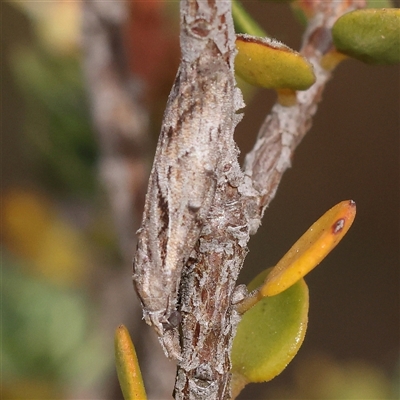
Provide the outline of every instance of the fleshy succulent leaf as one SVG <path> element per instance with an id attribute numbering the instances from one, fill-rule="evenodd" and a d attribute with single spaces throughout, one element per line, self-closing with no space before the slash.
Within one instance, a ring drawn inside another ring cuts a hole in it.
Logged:
<path id="1" fill-rule="evenodd" d="M 117 374 L 121 389 L 125 400 L 146 400 L 147 398 L 138 361 L 134 347 L 128 331 L 124 325 L 120 325 L 117 329 L 115 335 L 115 353 Z"/>
<path id="2" fill-rule="evenodd" d="M 274 297 L 262 299 L 253 307 L 244 314 L 239 324 L 233 344 L 232 353 L 232 394 L 234 399 L 245 385 L 252 382 L 258 382 L 269 381 L 282 372 L 295 355 L 303 342 L 307 326 L 309 301 L 307 284 L 301 279 L 287 290 Z M 270 269 L 258 275 L 248 286 L 249 291 L 261 285 Z"/>
<path id="3" fill-rule="evenodd" d="M 332 208 L 328 211 L 313 224 L 290 249 L 272 270 L 260 290 L 260 297 L 277 295 L 288 288 L 304 276 L 319 264 L 340 241 L 344 236 L 354 221 L 356 210 L 355 201 L 343 201 Z"/>
<path id="4" fill-rule="evenodd" d="M 250 84 L 266 88 L 279 89 L 304 90 L 308 89 L 315 81 L 315 77 L 312 65 L 301 55 L 278 41 L 266 38 L 262 38 L 245 34 L 238 34 L 236 41 L 236 45 L 238 53 L 235 59 L 235 70 L 237 74 Z"/>
<path id="5" fill-rule="evenodd" d="M 345 14 L 337 20 L 332 29 L 333 40 L 337 50 L 352 57 L 369 64 L 382 64 L 386 65 L 395 64 L 400 62 L 400 9 L 368 9 L 358 10 Z"/>

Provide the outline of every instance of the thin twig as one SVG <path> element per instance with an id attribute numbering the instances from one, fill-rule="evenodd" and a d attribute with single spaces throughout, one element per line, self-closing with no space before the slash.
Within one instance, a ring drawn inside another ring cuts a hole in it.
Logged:
<path id="1" fill-rule="evenodd" d="M 260 129 L 257 140 L 252 150 L 246 156 L 244 167 L 246 177 L 252 187 L 256 190 L 260 197 L 260 204 L 261 216 L 275 194 L 282 176 L 291 163 L 290 161 L 297 146 L 310 128 L 325 86 L 327 82 L 331 77 L 331 71 L 324 70 L 321 66 L 321 58 L 333 47 L 331 33 L 331 28 L 339 16 L 354 9 L 365 7 L 365 0 L 322 1 L 316 0 L 308 4 L 314 8 L 315 16 L 310 22 L 304 36 L 302 48 L 300 52 L 312 63 L 316 77 L 316 82 L 307 91 L 297 92 L 297 103 L 290 107 L 285 107 L 277 103 L 266 118 Z"/>

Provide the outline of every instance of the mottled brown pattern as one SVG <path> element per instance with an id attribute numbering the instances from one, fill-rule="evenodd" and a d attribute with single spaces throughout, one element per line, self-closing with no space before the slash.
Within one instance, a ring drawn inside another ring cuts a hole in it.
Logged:
<path id="1" fill-rule="evenodd" d="M 247 156 L 243 172 L 237 161 L 238 153 L 233 138 L 234 129 L 240 118 L 236 113 L 243 106 L 235 85 L 233 66 L 235 36 L 230 11 L 230 1 L 206 2 L 198 0 L 181 0 L 181 38 L 182 60 L 179 72 L 170 96 L 150 179 L 138 249 L 135 259 L 134 282 L 143 304 L 145 321 L 154 326 L 168 355 L 179 359 L 174 395 L 176 399 L 230 399 L 230 352 L 235 331 L 240 318 L 232 303 L 237 278 L 248 250 L 247 245 L 250 235 L 256 233 L 265 209 L 274 196 L 282 175 L 289 166 L 294 150 L 310 127 L 325 85 L 332 73 L 321 69 L 320 62 L 323 52 L 330 48 L 328 32 L 337 18 L 344 12 L 359 6 L 363 0 L 319 1 L 308 4 L 310 13 L 316 17 L 311 20 L 304 38 L 302 50 L 314 67 L 317 81 L 309 90 L 297 94 L 296 103 L 289 107 L 276 104 L 262 126 L 253 149 Z M 176 309 L 182 317 L 181 329 L 165 330 L 165 323 Z M 156 236 L 165 223 L 162 216 L 164 204 L 168 207 L 168 241 L 159 241 Z"/>

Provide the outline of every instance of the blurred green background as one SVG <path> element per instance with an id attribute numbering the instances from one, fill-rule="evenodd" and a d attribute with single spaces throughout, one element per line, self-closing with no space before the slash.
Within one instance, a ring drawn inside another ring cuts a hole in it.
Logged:
<path id="1" fill-rule="evenodd" d="M 1 366 L 3 399 L 66 399 L 113 398 L 109 389 L 115 380 L 112 336 L 117 323 L 129 325 L 132 321 L 118 320 L 119 308 L 131 305 L 118 303 L 120 287 L 111 283 L 116 272 L 126 275 L 125 289 L 132 291 L 132 303 L 136 301 L 130 279 L 131 267 L 122 260 L 107 196 L 97 173 L 99 151 L 91 122 L 81 65 L 80 30 L 81 2 L 56 1 L 52 2 L 7 2 L 1 6 L 2 42 L 1 82 L 2 102 L 2 187 L 1 195 L 2 283 Z M 357 203 L 356 221 L 345 239 L 320 267 L 306 277 L 310 290 L 310 320 L 305 342 L 298 355 L 283 374 L 268 384 L 251 385 L 240 395 L 242 399 L 394 399 L 399 397 L 399 67 L 370 67 L 355 61 L 347 61 L 337 69 L 327 89 L 311 130 L 297 150 L 292 167 L 285 175 L 276 197 L 267 211 L 260 232 L 250 241 L 250 251 L 240 280 L 247 283 L 260 271 L 276 263 L 302 233 L 325 211 L 341 200 L 354 199 Z M 299 48 L 302 31 L 287 5 L 259 2 L 244 2 L 248 10 L 268 32 L 293 48 Z M 244 120 L 239 125 L 236 139 L 244 155 L 251 147 L 258 128 L 275 99 L 274 92 L 258 91 L 247 107 Z M 159 129 L 160 117 L 175 71 L 164 72 L 160 65 L 160 74 L 168 74 L 169 84 L 161 83 L 151 97 L 153 142 Z M 115 323 L 104 324 L 104 292 L 115 301 Z M 176 25 L 168 10 L 164 16 Z M 146 49 L 147 43 L 140 43 L 139 49 Z"/>

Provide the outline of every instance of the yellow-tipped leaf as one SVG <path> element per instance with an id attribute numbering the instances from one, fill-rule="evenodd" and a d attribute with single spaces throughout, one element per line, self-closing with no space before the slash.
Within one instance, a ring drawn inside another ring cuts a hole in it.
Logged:
<path id="1" fill-rule="evenodd" d="M 307 90 L 315 81 L 315 77 L 312 65 L 302 55 L 279 42 L 275 40 L 253 36 L 245 34 L 238 34 L 236 41 L 236 45 L 238 52 L 235 59 L 235 72 L 247 82 L 255 86 L 274 89 Z"/>
<path id="2" fill-rule="evenodd" d="M 117 329 L 115 335 L 115 353 L 117 373 L 121 389 L 125 400 L 146 400 L 147 398 L 138 361 L 135 350 L 128 331 L 124 325 L 120 325 Z"/>
<path id="3" fill-rule="evenodd" d="M 319 264 L 339 242 L 347 232 L 355 218 L 356 208 L 355 202 L 351 200 L 339 203 L 328 211 L 310 227 L 304 235 L 298 240 L 273 269 L 267 278 L 260 290 L 260 296 L 273 296 L 278 294 L 291 286 Z"/>

